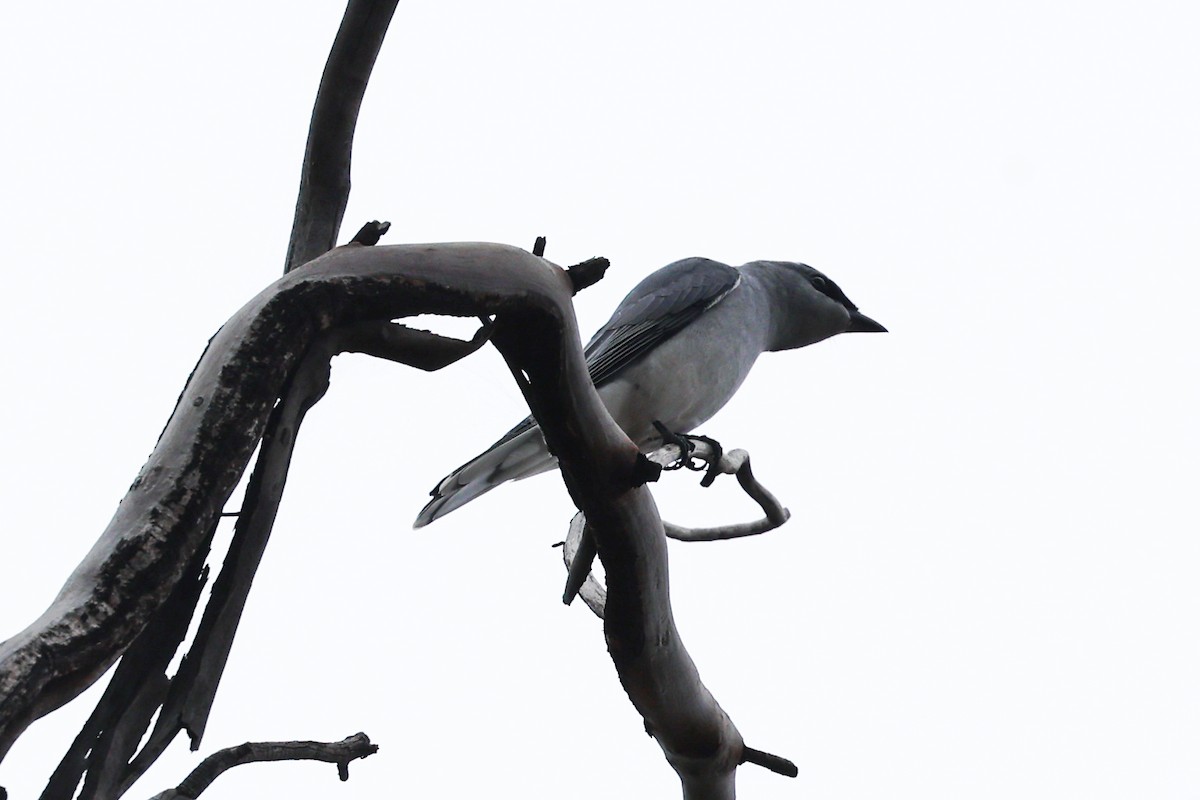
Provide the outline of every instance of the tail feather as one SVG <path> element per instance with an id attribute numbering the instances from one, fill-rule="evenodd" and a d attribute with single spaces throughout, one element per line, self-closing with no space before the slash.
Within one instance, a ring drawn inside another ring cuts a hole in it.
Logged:
<path id="1" fill-rule="evenodd" d="M 558 462 L 548 452 L 539 428 L 532 427 L 511 438 L 506 438 L 445 477 L 431 493 L 432 498 L 418 515 L 414 523 L 414 528 L 422 527 L 505 482 L 530 477 L 555 468 Z"/>

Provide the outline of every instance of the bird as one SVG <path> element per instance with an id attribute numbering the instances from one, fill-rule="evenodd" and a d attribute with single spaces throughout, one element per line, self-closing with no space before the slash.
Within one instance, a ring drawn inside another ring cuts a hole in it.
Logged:
<path id="1" fill-rule="evenodd" d="M 584 349 L 592 383 L 614 420 L 644 453 L 661 446 L 664 430 L 685 435 L 712 417 L 733 397 L 762 353 L 798 349 L 846 332 L 887 332 L 885 327 L 860 312 L 833 280 L 807 263 L 761 260 L 734 267 L 707 258 L 693 257 L 676 261 L 650 274 L 630 291 Z M 505 482 L 538 475 L 557 466 L 534 419 L 528 416 L 489 448 L 444 477 L 430 493 L 432 498 L 415 519 L 414 528 L 423 527 Z"/>

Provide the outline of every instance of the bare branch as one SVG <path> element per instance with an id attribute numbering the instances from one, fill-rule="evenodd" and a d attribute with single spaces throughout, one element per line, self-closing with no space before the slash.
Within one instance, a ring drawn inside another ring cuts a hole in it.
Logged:
<path id="1" fill-rule="evenodd" d="M 610 265 L 609 259 L 601 257 L 595 257 L 567 268 L 567 272 L 571 280 L 574 292 L 577 293 L 601 280 Z"/>
<path id="2" fill-rule="evenodd" d="M 328 387 L 329 361 L 335 351 L 329 334 L 317 338 L 286 385 L 281 401 L 272 410 L 246 492 L 231 544 L 191 646 L 171 682 L 155 727 L 144 746 L 124 771 L 116 796 L 123 793 L 155 762 L 180 730 L 187 730 L 192 751 L 198 749 L 250 590 L 273 528 L 299 430 L 306 412 L 323 396 Z"/>
<path id="3" fill-rule="evenodd" d="M 380 239 L 390 228 L 390 222 L 370 221 L 363 225 L 350 242 L 352 244 L 360 244 L 366 246 L 374 246 Z"/>
<path id="4" fill-rule="evenodd" d="M 760 505 L 766 516 L 758 521 L 705 528 L 690 528 L 662 522 L 666 536 L 682 541 L 696 542 L 737 538 L 764 533 L 780 526 L 790 518 L 790 512 L 780 504 L 776 498 L 758 482 L 751 471 L 749 453 L 740 449 L 722 453 L 708 441 L 695 440 L 690 457 L 711 464 L 708 475 L 735 474 L 744 490 Z M 563 560 L 569 571 L 563 598 L 564 604 L 570 604 L 578 595 L 598 617 L 603 618 L 606 590 L 590 571 L 596 551 L 590 540 L 585 519 L 581 513 L 572 519 L 563 547 Z M 645 457 L 647 462 L 659 466 L 673 464 L 680 460 L 683 451 L 677 444 L 667 444 Z"/>
<path id="5" fill-rule="evenodd" d="M 569 493 L 586 518 L 606 574 L 608 588 L 604 608 L 604 627 L 608 648 L 623 686 L 682 782 L 685 800 L 733 800 L 735 771 L 743 755 L 743 738 L 703 684 L 674 624 L 669 595 L 666 544 L 661 522 L 648 489 L 637 485 L 639 450 L 613 421 L 590 383 L 573 315 L 558 319 L 528 314 L 512 325 L 500 319 L 493 339 L 515 375 L 529 405 L 558 461 Z"/>
<path id="6" fill-rule="evenodd" d="M 350 191 L 351 150 L 359 111 L 371 72 L 397 4 L 397 0 L 350 0 L 323 71 L 311 119 L 295 213 L 285 264 L 286 272 L 330 250 L 335 245 Z"/>
<path id="7" fill-rule="evenodd" d="M 208 570 L 203 564 L 209 548 L 207 541 L 198 551 L 184 578 L 179 582 L 171 597 L 126 653 L 98 704 L 51 777 L 40 800 L 72 800 L 85 771 L 87 775 L 79 798 L 114 797 L 121 795 L 115 788 L 123 781 L 128 763 L 151 720 L 167 693 L 166 669 L 183 639 L 206 581 Z"/>
<path id="8" fill-rule="evenodd" d="M 748 747 L 744 747 L 742 763 L 748 763 L 763 767 L 778 774 L 793 778 L 798 777 L 798 770 L 795 764 L 787 759 Z"/>
<path id="9" fill-rule="evenodd" d="M 265 428 L 268 418 L 304 355 L 326 331 L 363 322 L 381 322 L 422 312 L 468 316 L 569 314 L 570 281 L 562 270 L 518 248 L 481 244 L 339 248 L 277 281 L 237 313 L 215 336 L 194 371 L 152 455 L 103 534 L 45 613 L 24 631 L 0 644 L 0 756 L 33 720 L 64 704 L 97 679 L 127 648 L 170 595 L 224 507 Z"/>
<path id="10" fill-rule="evenodd" d="M 570 300 L 574 287 L 565 272 L 522 250 L 497 245 L 456 244 L 339 248 L 286 275 L 245 306 L 218 332 L 195 370 L 154 452 L 106 531 L 48 611 L 23 633 L 0 645 L 0 744 L 9 745 L 31 720 L 80 692 L 123 652 L 174 589 L 220 513 L 264 429 L 277 398 L 283 395 L 307 356 L 340 329 L 422 313 L 495 317 L 494 337 L 560 463 L 566 487 L 587 518 L 609 585 L 604 607 L 606 640 L 621 682 L 684 785 L 684 798 L 733 798 L 735 770 L 746 755 L 740 733 L 703 684 L 676 630 L 670 605 L 665 539 L 649 490 L 635 485 L 640 453 L 606 412 L 589 379 Z"/>
<path id="11" fill-rule="evenodd" d="M 735 474 L 742 488 L 763 509 L 765 517 L 757 521 L 704 528 L 688 528 L 667 522 L 663 523 L 666 535 L 671 538 L 689 542 L 722 540 L 761 534 L 780 527 L 790 518 L 790 512 L 763 486 L 759 483 L 752 473 L 749 454 L 740 449 L 722 453 L 710 443 L 701 439 L 692 441 L 694 447 L 689 457 L 710 463 L 710 468 L 702 485 L 709 486 L 716 474 Z M 681 458 L 682 452 L 678 444 L 667 444 L 647 456 L 651 462 L 662 465 L 674 464 Z"/>
<path id="12" fill-rule="evenodd" d="M 338 332 L 338 349 L 342 352 L 357 352 L 400 363 L 427 371 L 435 371 L 450 365 L 476 351 L 489 341 L 493 328 L 490 323 L 483 325 L 470 341 L 464 341 L 393 323 L 363 323 L 345 328 Z"/>
<path id="13" fill-rule="evenodd" d="M 221 774 L 234 767 L 250 763 L 309 760 L 337 764 L 340 781 L 349 780 L 348 766 L 351 761 L 368 757 L 378 751 L 378 746 L 371 743 L 366 734 L 358 733 L 339 742 L 328 743 L 309 741 L 270 742 L 248 743 L 218 751 L 204 760 L 178 787 L 160 793 L 151 800 L 193 800 L 206 790 Z"/>

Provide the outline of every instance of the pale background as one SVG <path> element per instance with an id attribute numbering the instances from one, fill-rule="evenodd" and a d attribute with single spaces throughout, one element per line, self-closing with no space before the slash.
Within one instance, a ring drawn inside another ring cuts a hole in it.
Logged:
<path id="1" fill-rule="evenodd" d="M 680 257 L 801 259 L 828 272 L 889 335 L 851 336 L 763 359 L 736 400 L 703 431 L 753 454 L 757 473 L 794 511 L 785 529 L 753 541 L 671 547 L 678 625 L 707 683 L 752 745 L 796 760 L 797 781 L 749 767 L 738 774 L 744 798 L 1200 798 L 1200 541 L 1194 304 L 1200 291 L 1199 14 L 1192 3 L 596 3 L 443 1 L 400 4 L 361 113 L 344 241 L 368 218 L 394 222 L 386 242 L 488 240 L 528 246 L 542 233 L 559 264 L 608 255 L 610 276 L 577 299 L 586 334 L 645 273 Z M 4 381 L 0 637 L 33 620 L 98 534 L 148 453 L 208 335 L 281 270 L 312 100 L 342 4 L 244 1 L 186 5 L 143 2 L 6 4 L 0 12 Z M 250 739 L 339 738 L 363 729 L 383 748 L 340 785 L 330 764 L 255 765 L 229 772 L 204 797 L 674 797 L 678 783 L 620 689 L 592 615 L 558 601 L 564 574 L 555 549 L 572 510 L 556 475 L 506 487 L 419 533 L 409 527 L 430 486 L 525 414 L 518 392 L 492 348 L 435 376 L 356 356 L 336 360 L 333 389 L 306 422 L 288 490 L 200 754 Z M 30 729 L 0 768 L 12 798 L 34 798 L 96 698 L 96 691 Z M 731 484 L 701 491 L 686 474 L 655 490 L 667 518 L 681 522 L 736 521 L 756 512 Z M 180 780 L 196 761 L 181 739 L 128 798 L 144 798 Z"/>

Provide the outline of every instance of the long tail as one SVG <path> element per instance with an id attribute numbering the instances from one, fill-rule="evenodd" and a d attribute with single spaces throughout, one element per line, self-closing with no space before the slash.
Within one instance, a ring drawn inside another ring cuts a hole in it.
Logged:
<path id="1" fill-rule="evenodd" d="M 505 482 L 529 477 L 555 468 L 558 462 L 548 452 L 540 430 L 530 420 L 526 420 L 493 446 L 442 479 L 431 493 L 432 499 L 419 513 L 414 523 L 414 528 L 422 527 Z"/>

